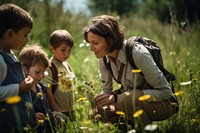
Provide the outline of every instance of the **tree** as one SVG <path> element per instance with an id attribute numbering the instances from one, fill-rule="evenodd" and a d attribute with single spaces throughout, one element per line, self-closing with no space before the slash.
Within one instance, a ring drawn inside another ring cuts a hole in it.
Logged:
<path id="1" fill-rule="evenodd" d="M 88 0 L 88 7 L 94 15 L 95 14 L 102 13 L 115 12 L 119 15 L 122 16 L 120 15 L 125 15 L 132 11 L 136 11 L 137 10 L 137 6 L 139 2 L 138 1 L 140 0 Z"/>

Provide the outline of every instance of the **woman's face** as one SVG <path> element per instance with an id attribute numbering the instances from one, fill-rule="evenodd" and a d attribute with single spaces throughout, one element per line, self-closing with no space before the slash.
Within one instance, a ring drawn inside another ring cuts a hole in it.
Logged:
<path id="1" fill-rule="evenodd" d="M 88 40 L 88 41 L 90 44 L 90 50 L 94 52 L 94 53 L 98 59 L 104 57 L 106 54 L 107 56 L 108 50 L 108 48 L 107 43 L 104 37 L 98 35 L 91 32 L 88 32 L 87 36 Z"/>

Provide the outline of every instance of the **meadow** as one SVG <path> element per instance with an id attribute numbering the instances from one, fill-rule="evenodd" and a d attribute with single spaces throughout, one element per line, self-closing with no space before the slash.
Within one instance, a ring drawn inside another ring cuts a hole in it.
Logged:
<path id="1" fill-rule="evenodd" d="M 200 83 L 199 79 L 200 77 L 200 72 L 199 68 L 200 64 L 200 59 L 198 55 L 200 50 L 199 43 L 200 31 L 199 33 L 200 24 L 190 24 L 186 22 L 188 24 L 182 27 L 174 18 L 171 24 L 164 24 L 159 22 L 155 19 L 147 19 L 136 17 L 119 18 L 120 23 L 125 27 L 125 39 L 135 35 L 145 36 L 152 39 L 156 41 L 161 48 L 165 67 L 176 76 L 176 81 L 174 82 L 176 94 L 179 102 L 179 112 L 171 117 L 170 119 L 159 122 L 153 123 L 158 126 L 159 132 L 169 133 L 167 132 L 181 133 L 200 132 L 200 87 L 199 89 Z M 76 115 L 77 113 L 76 130 L 72 125 L 69 132 L 112 132 L 116 132 L 117 129 L 113 125 L 100 123 L 95 123 L 92 116 L 91 102 L 91 98 L 101 91 L 101 83 L 99 78 L 98 65 L 98 61 L 90 50 L 89 45 L 84 41 L 80 41 L 77 45 L 71 56 L 69 60 L 68 60 L 76 74 L 75 88 L 76 100 Z M 85 82 L 89 82 L 92 86 L 85 85 Z M 158 130 L 153 131 L 158 133 Z M 118 87 L 116 84 L 116 88 Z"/>
<path id="2" fill-rule="evenodd" d="M 172 19 L 171 24 L 167 23 L 161 23 L 152 17 L 147 19 L 136 16 L 132 16 L 130 17 L 118 17 L 120 24 L 125 27 L 125 38 L 138 35 L 147 37 L 157 42 L 157 43 L 161 48 L 165 68 L 166 68 L 176 76 L 176 81 L 174 81 L 175 91 L 175 95 L 177 96 L 179 103 L 179 109 L 178 113 L 173 115 L 170 119 L 158 122 L 154 122 L 150 127 L 149 132 L 176 133 L 193 133 L 200 132 L 200 82 L 200 72 L 199 68 L 200 64 L 200 59 L 198 55 L 200 50 L 199 44 L 200 30 L 200 23 L 190 24 L 186 21 L 186 25 L 182 25 L 177 22 L 176 19 Z M 74 37 L 75 43 L 71 56 L 68 61 L 72 67 L 76 77 L 74 81 L 75 104 L 76 120 L 75 122 L 68 121 L 67 126 L 67 133 L 91 133 L 95 132 L 100 133 L 119 133 L 117 126 L 109 123 L 103 123 L 98 121 L 100 116 L 94 113 L 94 104 L 92 100 L 95 96 L 101 92 L 101 86 L 100 75 L 98 69 L 98 61 L 94 55 L 90 50 L 89 44 L 83 40 L 83 29 L 87 24 L 89 17 L 78 15 L 76 17 L 68 16 L 68 19 L 65 25 L 72 35 Z M 34 35 L 40 27 L 36 20 L 35 29 L 32 30 Z M 46 46 L 45 48 L 50 58 L 51 54 Z M 118 112 L 121 117 L 124 117 L 123 112 Z M 58 128 L 56 132 L 61 132 L 63 128 Z M 119 85 L 115 84 L 115 89 L 119 88 Z M 128 129 L 130 133 L 134 132 L 134 130 Z M 33 39 L 31 43 L 35 42 Z M 143 132 L 147 132 L 144 129 Z"/>

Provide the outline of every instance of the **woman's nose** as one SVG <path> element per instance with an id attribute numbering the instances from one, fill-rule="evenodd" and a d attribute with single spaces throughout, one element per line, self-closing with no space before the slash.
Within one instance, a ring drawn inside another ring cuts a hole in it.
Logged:
<path id="1" fill-rule="evenodd" d="M 90 47 L 90 51 L 94 51 L 94 45 L 91 44 Z"/>

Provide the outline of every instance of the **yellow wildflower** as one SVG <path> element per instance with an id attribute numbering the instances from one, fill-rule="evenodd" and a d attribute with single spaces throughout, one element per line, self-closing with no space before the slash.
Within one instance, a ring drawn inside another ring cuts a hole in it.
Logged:
<path id="1" fill-rule="evenodd" d="M 139 101 L 145 101 L 151 98 L 151 96 L 149 95 L 144 95 L 139 97 Z"/>
<path id="2" fill-rule="evenodd" d="M 133 68 L 132 73 L 140 73 L 141 71 L 141 69 L 134 69 Z"/>
<path id="3" fill-rule="evenodd" d="M 48 89 L 52 86 L 51 85 L 50 83 L 47 83 L 47 87 Z"/>
<path id="4" fill-rule="evenodd" d="M 43 124 L 44 122 L 44 120 L 38 120 L 38 124 Z"/>
<path id="5" fill-rule="evenodd" d="M 117 114 L 121 116 L 125 115 L 126 114 L 122 111 L 116 111 L 116 115 Z"/>
<path id="6" fill-rule="evenodd" d="M 133 114 L 133 118 L 134 116 L 135 118 L 141 116 L 139 115 L 143 114 L 144 111 L 143 110 L 139 110 L 137 111 Z"/>
<path id="7" fill-rule="evenodd" d="M 84 97 L 80 98 L 76 101 L 79 102 L 81 102 L 85 100 L 86 100 L 86 98 L 82 98 Z"/>
<path id="8" fill-rule="evenodd" d="M 38 98 L 42 100 L 43 98 L 43 94 L 40 92 L 38 92 L 37 95 Z"/>
<path id="9" fill-rule="evenodd" d="M 179 96 L 183 95 L 184 91 L 179 91 L 174 94 L 175 96 Z"/>
<path id="10" fill-rule="evenodd" d="M 67 80 L 66 83 L 65 83 L 68 88 L 71 88 L 72 86 L 72 82 L 69 80 Z"/>
<path id="11" fill-rule="evenodd" d="M 15 104 L 21 101 L 21 97 L 19 96 L 14 96 L 7 98 L 6 101 L 7 104 Z"/>

